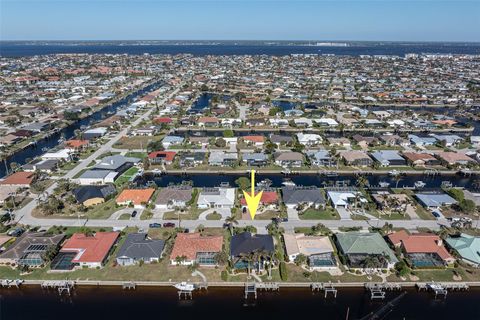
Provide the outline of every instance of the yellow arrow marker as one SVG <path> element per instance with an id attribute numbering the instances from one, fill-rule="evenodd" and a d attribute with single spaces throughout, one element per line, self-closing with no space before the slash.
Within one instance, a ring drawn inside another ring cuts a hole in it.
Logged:
<path id="1" fill-rule="evenodd" d="M 249 194 L 244 189 L 243 191 L 249 212 L 252 219 L 253 221 L 259 205 L 262 195 L 263 191 L 261 191 L 257 194 L 255 196 L 255 171 L 251 169 L 251 194 Z"/>

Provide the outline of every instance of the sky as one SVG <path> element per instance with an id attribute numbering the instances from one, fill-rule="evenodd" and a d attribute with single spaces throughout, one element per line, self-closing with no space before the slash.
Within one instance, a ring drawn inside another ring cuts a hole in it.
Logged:
<path id="1" fill-rule="evenodd" d="M 218 0 L 214 1 L 196 0 L 0 0 L 0 40 L 356 40 L 379 41 L 480 41 L 480 0 L 334 0 Z"/>

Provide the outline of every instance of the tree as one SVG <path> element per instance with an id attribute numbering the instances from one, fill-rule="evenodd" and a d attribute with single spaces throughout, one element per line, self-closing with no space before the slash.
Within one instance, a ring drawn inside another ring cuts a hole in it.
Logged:
<path id="1" fill-rule="evenodd" d="M 226 147 L 226 140 L 222 138 L 218 138 L 215 142 L 215 146 L 220 147 L 218 148 L 222 148 Z"/>
<path id="2" fill-rule="evenodd" d="M 294 261 L 297 266 L 299 266 L 304 265 L 307 261 L 307 257 L 305 255 L 301 254 L 297 255 L 297 256 Z"/>
<path id="3" fill-rule="evenodd" d="M 251 182 L 249 178 L 245 177 L 239 177 L 239 178 L 235 180 L 235 184 L 241 189 L 244 190 L 248 190 L 251 186 Z"/>
<path id="4" fill-rule="evenodd" d="M 266 153 L 270 154 L 274 153 L 277 147 L 277 145 L 269 140 L 265 143 L 265 149 Z"/>
<path id="5" fill-rule="evenodd" d="M 226 252 L 222 251 L 215 253 L 214 259 L 217 265 L 225 265 L 228 261 L 228 256 Z"/>
<path id="6" fill-rule="evenodd" d="M 223 137 L 227 138 L 231 138 L 234 137 L 234 133 L 233 130 L 229 129 L 227 129 L 223 131 Z"/>
<path id="7" fill-rule="evenodd" d="M 475 211 L 476 207 L 475 202 L 469 199 L 464 199 L 459 203 L 459 207 L 463 212 L 468 213 L 472 213 Z"/>
<path id="8" fill-rule="evenodd" d="M 148 152 L 153 151 L 163 151 L 164 149 L 162 141 L 158 140 L 154 141 L 150 141 L 147 146 L 147 150 Z"/>
<path id="9" fill-rule="evenodd" d="M 234 215 L 231 215 L 225 219 L 225 223 L 228 224 L 229 229 L 232 236 L 233 236 L 233 231 L 234 225 L 238 225 L 238 221 Z"/>

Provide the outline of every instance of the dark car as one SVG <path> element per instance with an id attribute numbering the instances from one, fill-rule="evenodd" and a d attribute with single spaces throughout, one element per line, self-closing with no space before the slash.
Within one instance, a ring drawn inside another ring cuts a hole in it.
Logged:
<path id="1" fill-rule="evenodd" d="M 26 230 L 20 227 L 19 227 L 17 228 L 16 228 L 12 230 L 10 230 L 7 234 L 8 236 L 17 237 L 21 236 L 25 231 Z"/>
<path id="2" fill-rule="evenodd" d="M 131 213 L 131 217 L 135 217 L 137 215 L 137 211 L 135 210 Z"/>
<path id="3" fill-rule="evenodd" d="M 282 218 L 282 222 L 288 222 L 288 218 Z"/>
<path id="4" fill-rule="evenodd" d="M 189 233 L 189 229 L 187 228 L 185 228 L 183 232 L 185 233 Z"/>
<path id="5" fill-rule="evenodd" d="M 161 228 L 161 224 L 159 223 L 152 223 L 148 225 L 150 226 L 148 227 L 153 228 Z"/>
<path id="6" fill-rule="evenodd" d="M 168 223 L 164 223 L 163 226 L 165 228 L 171 228 L 175 227 L 175 223 L 167 222 Z"/>

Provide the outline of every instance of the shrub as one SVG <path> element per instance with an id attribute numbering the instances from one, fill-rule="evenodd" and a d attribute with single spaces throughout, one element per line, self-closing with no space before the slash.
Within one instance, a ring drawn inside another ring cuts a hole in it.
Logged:
<path id="1" fill-rule="evenodd" d="M 224 271 L 221 271 L 221 277 L 222 281 L 228 281 L 228 274 L 226 270 L 222 270 Z"/>
<path id="2" fill-rule="evenodd" d="M 283 282 L 288 280 L 288 275 L 285 262 L 281 261 L 279 266 L 280 276 Z"/>

